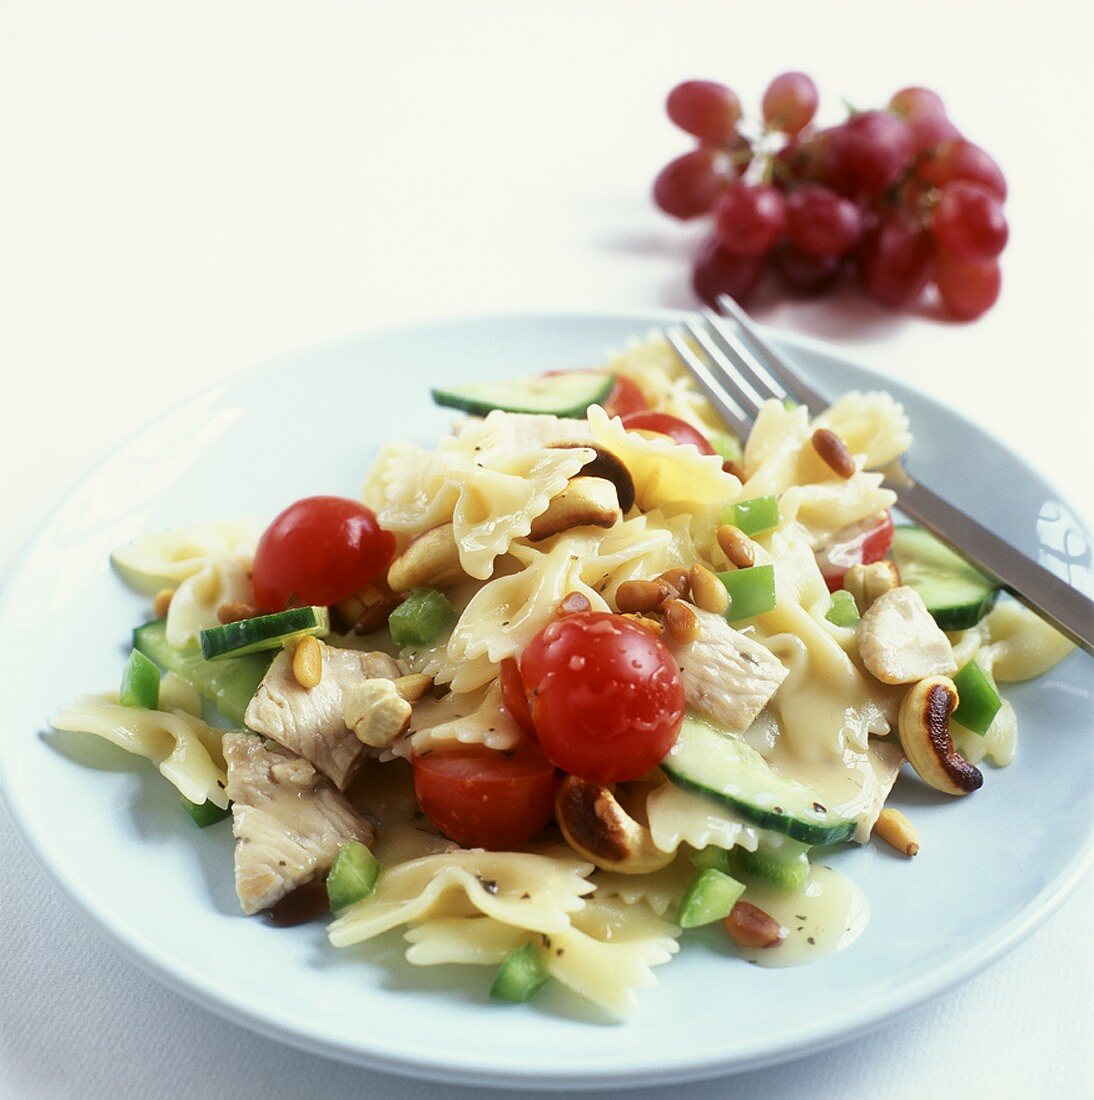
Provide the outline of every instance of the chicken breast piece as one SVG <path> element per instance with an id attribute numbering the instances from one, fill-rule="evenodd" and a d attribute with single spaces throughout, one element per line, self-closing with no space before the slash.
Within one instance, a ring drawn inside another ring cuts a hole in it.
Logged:
<path id="1" fill-rule="evenodd" d="M 310 690 L 301 686 L 292 672 L 292 654 L 286 649 L 275 658 L 245 712 L 246 725 L 309 761 L 341 790 L 345 789 L 359 763 L 365 747 L 348 725 L 345 715 L 347 694 L 368 679 L 396 679 L 404 673 L 395 659 L 382 652 L 369 653 L 321 644 L 323 671 L 320 683 Z"/>
<path id="2" fill-rule="evenodd" d="M 937 625 L 919 594 L 909 586 L 898 586 L 879 596 L 863 615 L 857 629 L 859 652 L 865 667 L 879 681 L 891 685 L 916 682 L 934 675 L 951 676 L 958 670 L 949 639 Z"/>
<path id="3" fill-rule="evenodd" d="M 682 673 L 686 704 L 731 732 L 744 733 L 773 695 L 789 672 L 769 650 L 731 627 L 721 615 L 691 607 L 699 622 L 699 634 L 694 641 L 681 645 L 672 643 L 667 632 L 662 638 L 670 645 Z"/>
<path id="4" fill-rule="evenodd" d="M 228 777 L 227 792 L 232 804 L 233 832 L 237 840 L 235 852 L 236 890 L 244 912 L 249 915 L 265 910 L 293 890 L 328 872 L 341 846 L 352 840 L 371 845 L 375 831 L 308 761 L 253 734 L 237 731 L 224 734 L 223 745 Z"/>

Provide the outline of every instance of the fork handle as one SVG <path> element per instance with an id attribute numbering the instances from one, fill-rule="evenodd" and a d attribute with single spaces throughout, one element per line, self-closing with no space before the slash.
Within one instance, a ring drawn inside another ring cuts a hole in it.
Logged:
<path id="1" fill-rule="evenodd" d="M 929 489 L 910 479 L 891 486 L 897 491 L 899 508 L 974 565 L 992 575 L 1017 599 L 1046 620 L 1089 654 L 1094 655 L 1094 603 L 1082 592 L 1021 552 Z M 1088 550 L 1084 541 L 1081 553 L 1068 553 L 1066 543 L 1063 550 L 1045 550 L 1048 555 L 1056 558 L 1080 584 L 1089 589 L 1091 581 Z"/>

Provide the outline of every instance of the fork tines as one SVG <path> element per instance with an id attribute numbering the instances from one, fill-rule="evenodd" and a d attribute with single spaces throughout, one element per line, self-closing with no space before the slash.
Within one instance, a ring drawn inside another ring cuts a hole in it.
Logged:
<path id="1" fill-rule="evenodd" d="M 815 416 L 828 404 L 820 395 L 804 382 L 760 333 L 748 314 L 730 297 L 723 295 L 718 297 L 723 316 L 708 308 L 666 334 L 667 339 L 705 394 L 732 430 L 742 438 L 746 436 L 761 406 L 766 400 L 791 398 L 807 406 Z"/>

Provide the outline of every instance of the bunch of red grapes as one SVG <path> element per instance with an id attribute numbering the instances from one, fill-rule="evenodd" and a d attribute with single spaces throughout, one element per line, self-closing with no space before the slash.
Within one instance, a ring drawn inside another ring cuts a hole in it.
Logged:
<path id="1" fill-rule="evenodd" d="M 884 110 L 853 111 L 843 123 L 824 129 L 812 125 L 819 101 L 816 85 L 805 73 L 789 72 L 774 78 L 762 99 L 763 131 L 750 139 L 741 131 L 741 101 L 729 87 L 712 81 L 687 81 L 674 88 L 666 101 L 670 120 L 700 141 L 696 148 L 665 165 L 654 182 L 654 201 L 665 212 L 683 220 L 713 213 L 714 229 L 697 254 L 693 275 L 695 292 L 710 304 L 720 292 L 745 301 L 770 267 L 795 294 L 818 294 L 827 291 L 853 269 L 869 296 L 892 308 L 913 308 L 933 283 L 944 310 L 952 317 L 972 320 L 996 301 L 1002 280 L 998 260 L 1009 235 L 1003 208 L 1007 188 L 1001 169 L 985 151 L 963 138 L 948 117 L 938 94 L 915 86 L 895 93 Z"/>

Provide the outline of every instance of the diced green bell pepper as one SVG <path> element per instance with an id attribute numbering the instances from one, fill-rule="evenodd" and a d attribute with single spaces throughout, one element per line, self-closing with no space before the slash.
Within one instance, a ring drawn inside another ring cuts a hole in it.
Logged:
<path id="1" fill-rule="evenodd" d="M 454 607 L 443 593 L 433 588 L 420 588 L 412 591 L 400 606 L 391 613 L 388 623 L 392 639 L 401 646 L 423 646 L 432 643 L 455 621 L 457 614 Z"/>
<path id="2" fill-rule="evenodd" d="M 134 650 L 130 654 L 124 668 L 119 694 L 119 699 L 122 705 L 153 710 L 158 709 L 160 682 L 160 671 L 156 664 L 138 650 Z"/>
<path id="3" fill-rule="evenodd" d="M 777 527 L 780 521 L 777 497 L 770 495 L 747 500 L 740 501 L 727 507 L 724 521 L 734 525 L 747 535 L 752 536 Z"/>
<path id="4" fill-rule="evenodd" d="M 971 731 L 981 735 L 986 734 L 1002 704 L 1002 700 L 991 680 L 975 661 L 970 661 L 953 677 L 953 682 L 958 691 L 959 703 L 951 718 Z"/>
<path id="5" fill-rule="evenodd" d="M 729 592 L 730 601 L 724 616 L 730 622 L 736 622 L 772 610 L 776 604 L 774 567 L 770 564 L 718 573 L 718 577 Z"/>
<path id="6" fill-rule="evenodd" d="M 833 593 L 831 599 L 831 605 L 824 618 L 838 627 L 851 627 L 856 625 L 860 619 L 855 600 L 851 593 L 841 589 Z"/>

